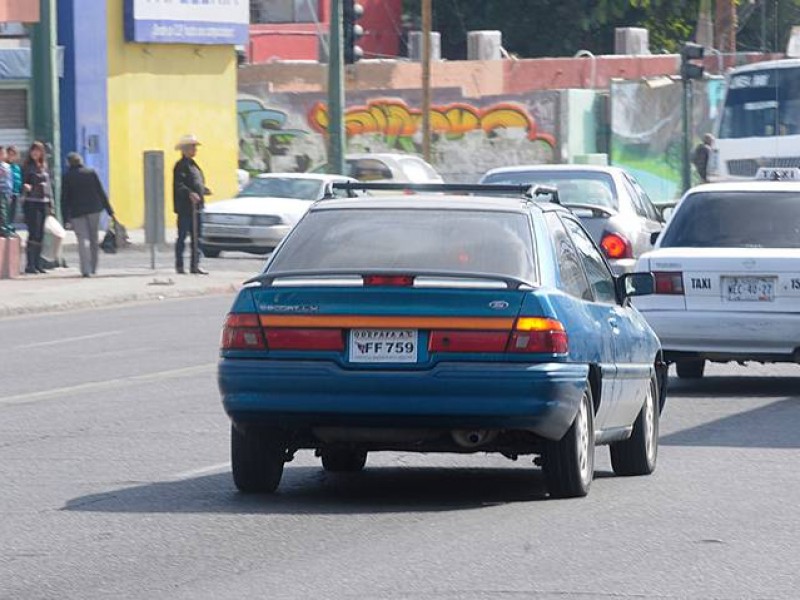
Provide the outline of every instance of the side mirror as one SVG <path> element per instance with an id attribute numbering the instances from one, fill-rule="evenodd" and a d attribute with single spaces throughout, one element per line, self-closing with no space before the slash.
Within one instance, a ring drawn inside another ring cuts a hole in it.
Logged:
<path id="1" fill-rule="evenodd" d="M 666 223 L 672 215 L 677 204 L 677 202 L 671 202 L 669 203 L 659 203 L 654 205 L 660 216 L 662 221 Z"/>
<path id="2" fill-rule="evenodd" d="M 661 234 L 661 231 L 655 231 L 657 232 L 652 232 L 650 236 L 650 243 L 653 247 L 656 244 L 658 239 Z"/>
<path id="3" fill-rule="evenodd" d="M 653 294 L 655 290 L 655 280 L 652 273 L 629 273 L 623 275 L 617 279 L 618 290 L 621 297 L 626 298 L 649 295 Z"/>

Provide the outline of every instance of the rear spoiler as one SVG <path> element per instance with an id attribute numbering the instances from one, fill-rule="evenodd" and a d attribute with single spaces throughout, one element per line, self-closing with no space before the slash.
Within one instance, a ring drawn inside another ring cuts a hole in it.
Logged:
<path id="1" fill-rule="evenodd" d="M 355 182 L 333 182 L 325 189 L 324 200 L 335 199 L 334 190 L 340 190 L 347 191 L 350 197 L 355 197 L 357 191 L 369 191 L 428 192 L 472 194 L 495 194 L 516 195 L 528 201 L 534 201 L 543 196 L 549 196 L 551 203 L 560 204 L 559 194 L 556 187 L 540 185 L 518 184 L 459 184 L 437 183 L 377 183 Z"/>
<path id="2" fill-rule="evenodd" d="M 408 270 L 396 269 L 368 269 L 364 270 L 344 269 L 330 269 L 326 270 L 298 270 L 267 272 L 262 273 L 246 281 L 244 285 L 252 285 L 271 286 L 277 280 L 286 280 L 287 284 L 293 279 L 299 280 L 324 279 L 361 278 L 372 275 L 411 275 L 416 278 L 451 280 L 456 281 L 476 281 L 496 282 L 511 290 L 528 289 L 535 287 L 532 283 L 513 276 L 484 273 L 433 271 L 415 271 L 410 274 Z"/>

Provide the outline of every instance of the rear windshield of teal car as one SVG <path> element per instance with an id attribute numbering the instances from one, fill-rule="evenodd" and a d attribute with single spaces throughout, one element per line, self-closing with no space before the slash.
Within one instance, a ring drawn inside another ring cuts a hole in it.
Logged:
<path id="1" fill-rule="evenodd" d="M 552 186 L 558 189 L 561 205 L 589 205 L 600 206 L 618 210 L 619 206 L 615 185 L 612 177 L 607 173 L 599 171 L 576 171 L 556 170 L 550 171 L 537 169 L 529 171 L 500 172 L 487 175 L 481 182 L 485 184 L 510 184 L 543 185 Z"/>
<path id="2" fill-rule="evenodd" d="M 472 274 L 501 275 L 533 283 L 535 273 L 531 230 L 528 216 L 522 213 L 457 210 L 345 209 L 341 210 L 321 210 L 310 213 L 301 221 L 274 257 L 268 272 L 344 270 L 351 271 L 400 270 L 407 273 L 430 272 L 455 275 Z"/>
<path id="3" fill-rule="evenodd" d="M 692 194 L 683 200 L 668 226 L 660 243 L 660 247 L 761 248 L 800 248 L 800 194 L 788 192 L 706 192 Z"/>

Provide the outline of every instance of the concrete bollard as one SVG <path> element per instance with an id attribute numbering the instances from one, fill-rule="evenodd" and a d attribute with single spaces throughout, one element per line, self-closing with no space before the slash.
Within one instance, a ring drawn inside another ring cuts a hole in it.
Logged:
<path id="1" fill-rule="evenodd" d="M 18 277 L 20 272 L 20 262 L 21 246 L 19 237 L 10 237 L 8 238 L 0 238 L 0 279 L 14 279 Z"/>

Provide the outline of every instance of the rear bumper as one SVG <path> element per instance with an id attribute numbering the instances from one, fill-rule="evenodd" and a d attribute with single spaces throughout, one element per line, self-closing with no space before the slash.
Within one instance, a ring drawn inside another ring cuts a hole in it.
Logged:
<path id="1" fill-rule="evenodd" d="M 442 363 L 427 371 L 348 370 L 330 362 L 223 359 L 219 366 L 219 385 L 225 410 L 237 422 L 271 422 L 279 426 L 306 427 L 342 426 L 363 427 L 436 427 L 445 429 L 475 427 L 529 430 L 547 439 L 560 439 L 574 420 L 588 375 L 588 365 L 553 363 L 542 364 Z"/>
<path id="2" fill-rule="evenodd" d="M 800 313 L 766 313 L 723 311 L 674 311 L 652 310 L 641 312 L 661 340 L 663 349 L 668 358 L 683 354 L 722 360 L 792 360 L 796 350 L 800 347 Z"/>

